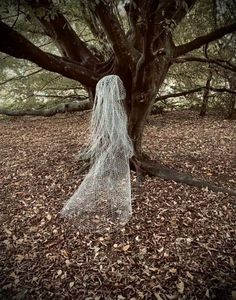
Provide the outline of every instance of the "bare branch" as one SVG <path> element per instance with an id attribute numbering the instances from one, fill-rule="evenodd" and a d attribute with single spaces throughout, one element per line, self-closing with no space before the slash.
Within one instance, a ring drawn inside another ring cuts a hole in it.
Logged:
<path id="1" fill-rule="evenodd" d="M 236 94 L 236 90 L 229 89 L 225 88 L 218 88 L 210 87 L 210 90 L 217 92 L 226 92 L 232 94 Z"/>
<path id="2" fill-rule="evenodd" d="M 20 12 L 20 0 L 17 0 L 17 15 L 15 20 L 11 27 L 11 28 L 15 28 L 14 27 L 16 24 L 19 18 Z"/>
<path id="3" fill-rule="evenodd" d="M 135 67 L 134 66 L 133 55 L 133 50 L 127 39 L 125 35 L 125 33 L 122 29 L 119 22 L 116 17 L 113 13 L 111 9 L 108 8 L 106 4 L 104 4 L 102 0 L 98 2 L 100 3 L 95 6 L 95 12 L 99 19 L 106 34 L 112 45 L 112 47 L 120 63 L 125 67 L 125 66 L 129 66 L 131 68 Z"/>
<path id="4" fill-rule="evenodd" d="M 33 72 L 29 73 L 25 75 L 17 76 L 12 77 L 2 82 L 0 82 L 0 85 L 3 85 L 9 82 L 16 80 L 20 80 L 24 78 L 26 78 L 39 73 L 43 71 L 43 69 L 38 69 L 40 70 L 37 70 Z"/>
<path id="5" fill-rule="evenodd" d="M 175 98 L 179 97 L 184 96 L 198 92 L 200 92 L 206 88 L 205 86 L 201 87 L 200 87 L 192 89 L 185 91 L 175 93 L 171 94 L 164 95 L 156 97 L 155 102 L 156 102 L 171 98 Z M 226 92 L 232 94 L 236 94 L 236 91 L 231 89 L 223 88 L 219 88 L 209 87 L 209 90 L 217 92 Z"/>
<path id="6" fill-rule="evenodd" d="M 227 69 L 231 71 L 236 72 L 236 65 L 233 64 L 233 63 L 220 59 L 216 59 L 206 58 L 190 56 L 187 56 L 183 57 L 176 58 L 172 61 L 175 63 L 195 62 L 197 62 L 210 63 L 215 64 L 223 68 Z"/>
<path id="7" fill-rule="evenodd" d="M 156 97 L 156 102 L 170 98 L 174 98 L 188 95 L 194 93 L 202 91 L 204 87 L 199 87 L 197 88 L 185 91 L 175 93 L 171 94 L 164 95 Z"/>
<path id="8" fill-rule="evenodd" d="M 18 13 L 17 11 L 17 13 L 13 15 L 9 15 L 4 17 L 1 16 L 1 21 L 6 20 L 7 20 L 18 17 L 18 15 L 21 15 L 23 13 L 21 12 Z"/>
<path id="9" fill-rule="evenodd" d="M 39 20 L 43 27 L 46 34 L 50 36 L 55 42 L 57 46 L 64 56 L 79 62 L 83 62 L 85 66 L 89 67 L 93 66 L 94 63 L 98 63 L 99 61 L 87 47 L 85 43 L 80 39 L 69 23 L 59 10 L 55 8 L 54 4 L 49 0 L 27 0 L 27 2 L 33 9 L 36 13 L 38 8 L 45 9 L 45 16 L 40 17 L 36 14 L 37 19 Z M 52 10 L 54 11 L 53 18 L 50 13 Z"/>
<path id="10" fill-rule="evenodd" d="M 31 96 L 38 97 L 44 98 L 42 97 L 48 98 L 52 98 L 67 99 L 65 98 L 73 99 L 77 99 L 78 101 L 85 100 L 89 97 L 84 96 L 80 96 L 76 94 L 66 95 L 58 95 L 54 94 L 53 96 L 53 94 L 49 95 L 39 94 L 34 94 Z"/>
<path id="11" fill-rule="evenodd" d="M 0 36 L 2 37 L 0 40 L 0 51 L 21 59 L 26 59 L 49 71 L 55 72 L 60 74 L 68 78 L 76 80 L 81 82 L 81 84 L 87 85 L 92 87 L 95 86 L 98 79 L 93 72 L 82 66 L 74 61 L 57 56 L 43 51 L 32 43 L 19 33 L 12 29 L 6 24 L 0 21 Z"/>
<path id="12" fill-rule="evenodd" d="M 60 91 L 59 90 L 63 91 L 74 90 L 83 90 L 85 89 L 81 86 L 82 87 L 78 86 L 74 86 L 70 87 L 50 87 L 46 89 L 49 90 L 56 90 Z"/>
<path id="13" fill-rule="evenodd" d="M 236 31 L 236 22 L 232 24 L 224 27 L 222 27 L 208 34 L 198 37 L 190 42 L 187 43 L 176 47 L 175 46 L 174 57 L 177 57 L 193 50 L 197 49 L 206 44 L 221 38 L 225 35 Z"/>

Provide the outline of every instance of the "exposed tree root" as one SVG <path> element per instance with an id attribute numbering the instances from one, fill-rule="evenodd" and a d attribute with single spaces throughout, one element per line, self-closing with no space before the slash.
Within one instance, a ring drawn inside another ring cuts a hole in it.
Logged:
<path id="1" fill-rule="evenodd" d="M 207 188 L 212 191 L 217 192 L 221 192 L 226 193 L 233 196 L 236 196 L 236 191 L 234 190 L 219 186 L 211 182 L 205 181 L 206 180 L 196 178 L 189 174 L 176 171 L 176 170 L 166 167 L 162 165 L 159 162 L 151 160 L 143 159 L 140 162 L 140 166 L 145 175 L 146 174 L 153 176 L 157 176 L 163 179 L 168 180 L 172 180 L 179 183 L 183 183 L 188 185 L 197 187 L 202 188 Z"/>
<path id="2" fill-rule="evenodd" d="M 130 165 L 131 169 L 135 171 L 137 176 L 137 188 L 139 189 L 144 178 L 144 175 L 156 176 L 165 180 L 171 180 L 176 182 L 181 183 L 200 188 L 206 188 L 214 192 L 219 192 L 226 193 L 231 196 L 236 196 L 236 190 L 234 190 L 220 186 L 208 181 L 202 179 L 196 178 L 190 174 L 177 171 L 177 170 L 169 168 L 160 164 L 159 162 L 150 159 L 144 154 L 140 160 L 134 155 L 130 160 Z M 90 164 L 88 161 L 84 161 L 83 166 L 78 170 L 78 174 L 81 174 L 89 170 Z"/>

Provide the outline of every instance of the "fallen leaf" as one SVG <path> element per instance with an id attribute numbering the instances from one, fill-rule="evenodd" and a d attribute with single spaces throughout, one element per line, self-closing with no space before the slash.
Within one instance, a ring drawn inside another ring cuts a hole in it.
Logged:
<path id="1" fill-rule="evenodd" d="M 233 267 L 234 267 L 235 263 L 234 265 L 234 261 L 232 257 L 230 257 L 230 266 Z"/>
<path id="2" fill-rule="evenodd" d="M 11 272 L 9 276 L 15 279 L 15 278 L 19 278 L 18 277 L 15 273 L 16 272 Z"/>
<path id="3" fill-rule="evenodd" d="M 65 262 L 67 267 L 69 267 L 71 264 L 70 260 L 68 259 L 67 258 Z"/>
<path id="4" fill-rule="evenodd" d="M 154 293 L 156 299 L 159 300 L 163 300 L 163 299 L 160 295 L 159 293 Z"/>
<path id="5" fill-rule="evenodd" d="M 122 247 L 122 249 L 123 251 L 127 251 L 130 247 L 130 245 L 128 244 Z"/>
<path id="6" fill-rule="evenodd" d="M 48 213 L 46 216 L 46 217 L 49 222 L 52 218 L 51 214 Z"/>
<path id="7" fill-rule="evenodd" d="M 12 234 L 12 233 L 9 229 L 5 228 L 4 227 L 4 231 L 8 234 L 7 235 L 11 236 Z"/>
<path id="8" fill-rule="evenodd" d="M 194 277 L 193 276 L 190 272 L 187 271 L 186 273 L 187 277 L 191 279 L 192 281 Z"/>
<path id="9" fill-rule="evenodd" d="M 16 255 L 16 260 L 17 262 L 21 263 L 24 258 L 24 256 L 19 254 L 20 255 Z"/>
<path id="10" fill-rule="evenodd" d="M 232 296 L 232 300 L 236 300 L 236 290 L 233 290 L 231 294 Z"/>
<path id="11" fill-rule="evenodd" d="M 184 287 L 184 282 L 181 280 L 179 280 L 179 281 L 176 285 L 179 293 L 182 294 L 183 294 L 185 286 Z"/>
<path id="12" fill-rule="evenodd" d="M 210 298 L 209 290 L 207 288 L 205 295 L 207 298 Z"/>
<path id="13" fill-rule="evenodd" d="M 178 294 L 176 293 L 177 294 L 169 295 L 164 295 L 168 298 L 167 299 L 171 300 L 175 300 L 178 299 Z"/>
<path id="14" fill-rule="evenodd" d="M 169 271 L 173 274 L 175 274 L 177 271 L 177 269 L 175 268 L 171 268 Z"/>
<path id="15" fill-rule="evenodd" d="M 33 233 L 38 231 L 38 228 L 35 226 L 33 226 L 29 228 L 29 231 Z"/>

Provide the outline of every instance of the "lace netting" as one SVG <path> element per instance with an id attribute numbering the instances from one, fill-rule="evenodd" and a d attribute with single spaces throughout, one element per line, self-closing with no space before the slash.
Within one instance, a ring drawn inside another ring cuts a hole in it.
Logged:
<path id="1" fill-rule="evenodd" d="M 79 187 L 65 205 L 62 210 L 62 215 L 71 217 L 80 230 L 88 232 L 91 231 L 109 231 L 128 222 L 132 214 L 131 199 L 131 190 L 129 160 L 133 154 L 133 149 L 132 142 L 128 135 L 127 128 L 127 116 L 124 108 L 123 101 L 126 96 L 125 89 L 121 79 L 116 74 L 103 77 L 97 84 L 95 98 L 90 126 L 90 135 L 89 144 L 86 150 L 82 153 L 82 157 L 86 159 L 90 159 L 91 167 L 88 173 Z"/>

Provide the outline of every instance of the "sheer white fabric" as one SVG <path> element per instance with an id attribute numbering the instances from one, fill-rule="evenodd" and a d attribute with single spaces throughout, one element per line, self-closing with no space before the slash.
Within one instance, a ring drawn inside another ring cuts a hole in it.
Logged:
<path id="1" fill-rule="evenodd" d="M 62 211 L 62 215 L 71 217 L 81 231 L 109 231 L 119 226 L 123 226 L 130 218 L 132 213 L 131 200 L 131 190 L 129 160 L 133 154 L 133 149 L 132 142 L 128 135 L 127 128 L 127 116 L 124 108 L 123 101 L 126 95 L 124 86 L 120 78 L 116 75 L 111 75 L 103 77 L 97 84 L 96 92 L 90 127 L 90 136 L 89 145 L 82 155 L 86 159 L 90 159 L 91 165 L 89 172 L 79 187 L 65 205 Z"/>

